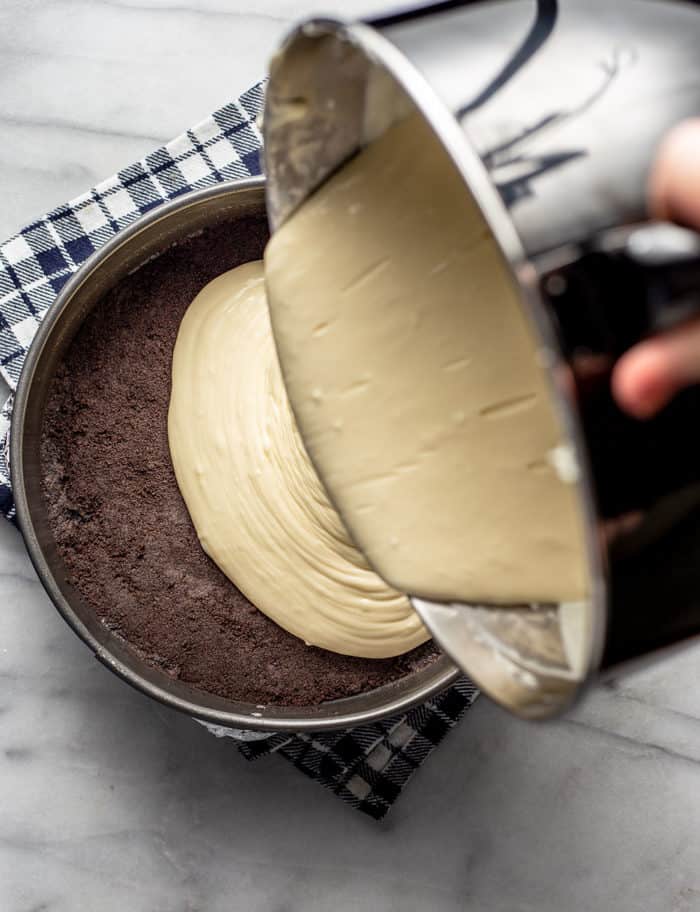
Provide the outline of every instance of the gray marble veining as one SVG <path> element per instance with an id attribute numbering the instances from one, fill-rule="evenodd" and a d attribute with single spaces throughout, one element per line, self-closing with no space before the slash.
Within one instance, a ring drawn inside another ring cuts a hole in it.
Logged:
<path id="1" fill-rule="evenodd" d="M 348 910 L 522 912 L 689 912 L 700 908 L 700 647 L 600 687 L 567 720 L 535 727 L 514 721 L 483 699 L 419 774 L 383 825 L 363 818 L 274 757 L 248 765 L 229 742 L 216 740 L 194 723 L 145 700 L 98 665 L 54 612 L 35 577 L 16 530 L 2 524 L 0 531 L 0 912 L 238 912 L 320 912 Z M 7 236 L 35 215 L 69 198 L 197 120 L 260 77 L 268 54 L 292 19 L 311 10 L 311 4 L 279 0 L 236 3 L 227 0 L 0 0 L 0 235 Z M 370 4 L 334 3 L 324 9 L 368 11 Z"/>

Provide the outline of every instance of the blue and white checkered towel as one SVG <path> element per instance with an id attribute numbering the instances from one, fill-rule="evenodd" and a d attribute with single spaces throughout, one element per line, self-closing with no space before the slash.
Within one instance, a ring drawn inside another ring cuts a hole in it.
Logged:
<path id="1" fill-rule="evenodd" d="M 77 198 L 33 222 L 0 247 L 0 373 L 14 391 L 28 347 L 41 320 L 60 289 L 85 259 L 115 234 L 149 210 L 188 191 L 224 181 L 244 178 L 261 172 L 260 153 L 262 139 L 255 121 L 263 105 L 264 89 L 262 82 L 176 139 Z M 477 689 L 464 677 L 434 699 L 406 713 L 348 731 L 307 735 L 276 735 L 240 740 L 239 749 L 250 760 L 274 752 L 290 760 L 297 768 L 370 816 L 381 820 L 401 792 L 407 781 L 476 699 Z M 12 521 L 14 514 L 7 450 L 13 397 L 0 410 L 0 512 Z M 208 725 L 213 734 L 244 738 L 247 734 Z"/>

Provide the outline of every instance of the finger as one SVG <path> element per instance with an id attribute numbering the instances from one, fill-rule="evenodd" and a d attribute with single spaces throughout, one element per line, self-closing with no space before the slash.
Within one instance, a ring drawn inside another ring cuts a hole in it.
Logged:
<path id="1" fill-rule="evenodd" d="M 649 189 L 649 211 L 657 218 L 676 221 L 700 229 L 700 117 L 684 121 L 670 131 L 660 145 L 655 163 L 650 174 Z"/>
<path id="2" fill-rule="evenodd" d="M 621 358 L 614 370 L 612 380 L 613 392 L 619 405 L 637 418 L 649 418 L 665 405 L 683 386 L 700 381 L 700 326 L 695 325 L 644 342 L 636 346 Z M 673 220 L 700 228 L 700 117 L 682 122 L 669 132 L 659 148 L 649 181 L 649 209 L 654 217 Z"/>
<path id="3" fill-rule="evenodd" d="M 613 394 L 621 407 L 637 418 L 649 418 L 666 405 L 676 393 L 686 386 L 700 382 L 700 320 L 689 325 L 658 336 L 640 343 L 620 358 L 615 367 L 612 379 Z"/>
<path id="4" fill-rule="evenodd" d="M 633 532 L 640 526 L 644 516 L 643 512 L 639 511 L 634 511 L 608 520 L 604 520 L 600 523 L 598 528 L 601 542 L 605 547 L 609 547 L 616 543 L 617 541 Z"/>

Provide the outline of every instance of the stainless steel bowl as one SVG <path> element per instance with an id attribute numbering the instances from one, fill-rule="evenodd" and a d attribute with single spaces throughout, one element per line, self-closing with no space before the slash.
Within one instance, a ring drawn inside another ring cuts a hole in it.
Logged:
<path id="1" fill-rule="evenodd" d="M 588 539 L 590 605 L 585 612 L 565 606 L 488 606 L 412 600 L 436 639 L 492 698 L 524 718 L 548 718 L 569 708 L 599 673 L 616 673 L 623 663 L 649 658 L 700 634 L 700 456 L 687 429 L 698 426 L 700 387 L 690 390 L 654 420 L 634 423 L 616 408 L 604 371 L 593 384 L 576 367 L 590 353 L 609 366 L 636 340 L 666 327 L 698 307 L 697 261 L 690 280 L 687 251 L 697 249 L 698 238 L 669 231 L 669 225 L 637 226 L 647 218 L 646 180 L 661 137 L 675 122 L 698 113 L 700 94 L 696 48 L 700 39 L 700 17 L 694 4 L 628 0 L 503 1 L 496 3 L 397 4 L 402 8 L 366 23 L 329 19 L 302 21 L 286 38 L 271 62 L 263 124 L 270 224 L 275 231 L 337 168 L 410 111 L 419 111 L 463 177 L 465 198 L 479 207 L 534 328 L 566 442 L 580 469 L 578 491 Z M 643 515 L 643 525 L 605 549 L 602 534 L 628 513 Z M 617 262 L 626 271 L 623 281 L 615 280 Z M 627 312 L 619 305 L 627 299 L 639 302 Z"/>
<path id="2" fill-rule="evenodd" d="M 170 246 L 216 223 L 265 213 L 264 179 L 254 179 L 193 192 L 150 212 L 122 232 L 89 259 L 63 289 L 45 317 L 28 353 L 18 388 L 13 417 L 11 448 L 11 471 L 19 525 L 40 580 L 61 615 L 104 665 L 132 686 L 161 703 L 205 721 L 232 728 L 265 731 L 313 731 L 355 726 L 404 710 L 423 701 L 451 683 L 459 673 L 445 656 L 425 668 L 390 684 L 356 696 L 305 707 L 268 706 L 263 709 L 249 703 L 233 701 L 199 691 L 146 664 L 129 647 L 102 624 L 71 583 L 51 533 L 41 484 L 40 447 L 44 409 L 51 380 L 76 332 L 91 310 L 118 281 Z"/>

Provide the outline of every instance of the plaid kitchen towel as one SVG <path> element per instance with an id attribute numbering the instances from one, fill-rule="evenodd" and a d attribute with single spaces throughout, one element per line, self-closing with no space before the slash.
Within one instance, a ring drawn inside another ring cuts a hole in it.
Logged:
<path id="1" fill-rule="evenodd" d="M 226 180 L 236 180 L 261 173 L 261 137 L 256 121 L 265 97 L 262 82 L 184 134 L 75 199 L 35 221 L 0 246 L 0 373 L 14 391 L 28 346 L 46 310 L 81 263 L 110 238 L 151 209 L 186 192 Z M 453 686 L 426 703 L 403 714 L 350 730 L 332 733 L 260 735 L 207 725 L 213 735 L 235 737 L 244 756 L 251 760 L 275 752 L 352 805 L 379 820 L 385 815 L 412 775 L 476 699 L 478 692 L 473 684 L 463 677 Z M 0 409 L 0 513 L 14 520 L 8 453 L 12 397 Z"/>

